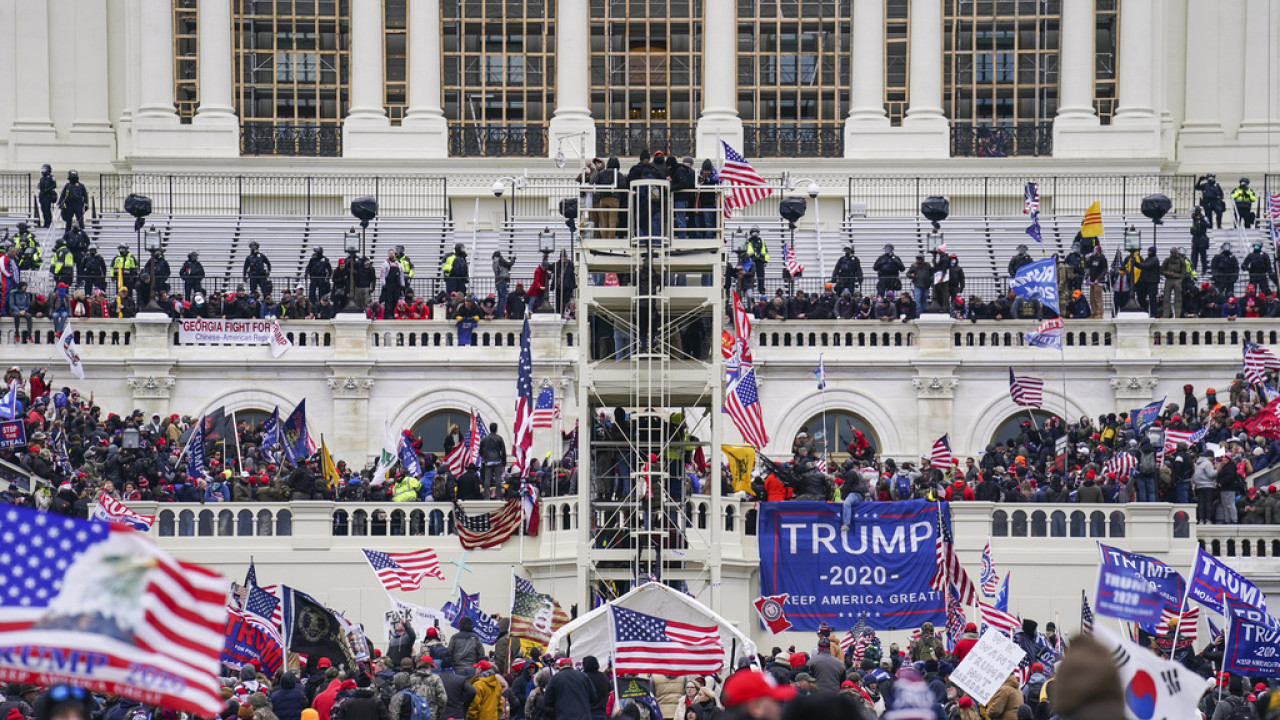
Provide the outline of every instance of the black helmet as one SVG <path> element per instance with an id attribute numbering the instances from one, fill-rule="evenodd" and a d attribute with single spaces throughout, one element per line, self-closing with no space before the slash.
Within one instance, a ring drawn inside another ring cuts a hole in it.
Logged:
<path id="1" fill-rule="evenodd" d="M 460 253 L 464 251 L 464 247 L 463 243 L 455 243 L 454 252 Z"/>
<path id="2" fill-rule="evenodd" d="M 323 255 L 323 248 L 319 246 L 318 246 L 313 249 L 313 253 L 317 255 Z"/>
<path id="3" fill-rule="evenodd" d="M 17 228 L 20 232 L 22 231 L 26 231 L 29 227 L 28 223 L 25 221 L 19 221 L 17 224 Z"/>
<path id="4" fill-rule="evenodd" d="M 397 256 L 402 256 L 405 251 L 404 246 L 398 244 L 393 247 Z"/>
<path id="5" fill-rule="evenodd" d="M 119 253 L 124 254 L 128 252 L 128 247 L 124 244 L 120 244 L 117 248 Z"/>
<path id="6" fill-rule="evenodd" d="M 188 260 L 194 262 L 198 260 L 198 252 L 193 251 L 188 253 Z"/>
<path id="7" fill-rule="evenodd" d="M 1227 253 L 1231 252 L 1231 246 L 1229 242 L 1224 242 L 1221 246 L 1221 251 Z"/>
<path id="8" fill-rule="evenodd" d="M 853 254 L 854 250 L 853 246 L 849 245 L 851 246 L 845 246 L 843 251 L 847 254 Z"/>
<path id="9" fill-rule="evenodd" d="M 42 174 L 51 174 L 52 170 L 51 166 L 48 164 L 43 164 L 41 167 Z"/>
<path id="10" fill-rule="evenodd" d="M 259 250 L 260 244 L 256 241 L 250 241 L 249 246 L 251 252 Z"/>
<path id="11" fill-rule="evenodd" d="M 1210 180 L 1216 180 L 1216 173 L 1207 173 L 1206 177 Z"/>
<path id="12" fill-rule="evenodd" d="M 1241 177 L 1238 183 L 1242 186 L 1248 186 L 1250 183 L 1250 179 L 1247 177 Z"/>
<path id="13" fill-rule="evenodd" d="M 749 233 L 753 235 L 760 235 L 760 228 L 757 224 L 750 227 Z"/>
<path id="14" fill-rule="evenodd" d="M 98 247 L 97 249 L 96 245 L 90 245 L 89 250 L 90 254 L 96 254 L 98 251 Z"/>
<path id="15" fill-rule="evenodd" d="M 68 173 L 67 180 L 74 182 L 78 182 L 79 176 L 77 170 L 72 169 Z"/>
<path id="16" fill-rule="evenodd" d="M 891 254 L 895 251 L 894 245 L 890 244 L 886 244 L 883 249 L 884 254 Z"/>
<path id="17" fill-rule="evenodd" d="M 1023 254 L 1028 252 L 1028 247 L 1024 244 L 1019 244 L 1016 249 L 1019 254 Z"/>

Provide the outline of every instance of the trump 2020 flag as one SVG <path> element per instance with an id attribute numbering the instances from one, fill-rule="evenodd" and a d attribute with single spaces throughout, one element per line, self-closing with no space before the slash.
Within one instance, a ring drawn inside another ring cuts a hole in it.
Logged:
<path id="1" fill-rule="evenodd" d="M 1017 270 L 1014 277 L 1009 282 L 1009 287 L 1018 296 L 1025 299 L 1037 299 L 1045 306 L 1059 313 L 1058 285 L 1055 261 L 1051 257 L 1025 265 Z"/>
<path id="2" fill-rule="evenodd" d="M 1266 608 L 1265 596 L 1256 585 L 1201 548 L 1198 547 L 1190 580 L 1187 585 L 1187 599 L 1196 601 L 1222 615 L 1226 615 L 1224 601 L 1229 600 L 1233 605 L 1256 608 L 1265 612 Z"/>
<path id="3" fill-rule="evenodd" d="M 1167 398 L 1162 398 L 1161 400 L 1150 403 L 1142 408 L 1131 411 L 1131 421 L 1137 433 L 1142 434 L 1150 427 L 1158 416 L 1164 403 Z"/>
<path id="4" fill-rule="evenodd" d="M 276 407 L 268 418 L 263 423 L 261 437 L 261 450 L 266 451 L 272 449 L 280 443 L 280 420 L 278 407 Z"/>
<path id="5" fill-rule="evenodd" d="M 482 611 L 479 606 L 479 594 L 468 594 L 460 588 L 460 597 L 458 603 L 446 602 L 441 611 L 453 627 L 458 628 L 462 617 L 470 617 L 473 623 L 473 632 L 486 644 L 496 644 L 500 633 L 498 623 L 492 617 Z"/>
<path id="6" fill-rule="evenodd" d="M 280 669 L 284 660 L 283 641 L 279 632 L 267 619 L 248 611 L 228 606 L 224 645 L 220 658 L 222 663 L 232 668 L 238 668 L 247 663 L 252 663 L 270 676 L 274 676 Z"/>
<path id="7" fill-rule="evenodd" d="M 91 519 L 95 520 L 122 524 L 144 533 L 148 532 L 154 521 L 154 516 L 146 516 L 135 512 L 118 500 L 104 492 L 99 497 Z"/>
<path id="8" fill-rule="evenodd" d="M 1280 677 L 1280 623 L 1264 611 L 1242 606 L 1231 605 L 1228 601 L 1228 622 L 1226 643 L 1223 652 L 1223 670 L 1232 674 L 1272 678 Z"/>
<path id="9" fill-rule="evenodd" d="M 9 390 L 0 401 L 0 419 L 13 419 L 20 411 L 20 403 L 17 398 L 18 384 L 16 379 L 9 382 Z"/>
<path id="10" fill-rule="evenodd" d="M 140 534 L 121 525 L 86 521 L 9 506 L 0 513 L 0 586 L 9 590 L 0 594 L 0 675 L 9 682 L 49 685 L 63 681 L 98 693 L 111 693 L 203 717 L 214 717 L 223 709 L 217 678 L 226 622 L 227 582 L 223 577 L 201 566 L 177 561 Z M 25 560 L 42 557 L 38 571 Z M 57 548 L 47 559 L 46 551 Z"/>
<path id="11" fill-rule="evenodd" d="M 192 478 L 199 478 L 203 475 L 205 464 L 205 449 L 204 432 L 197 431 L 192 433 L 187 446 L 187 475 Z"/>
<path id="12" fill-rule="evenodd" d="M 399 439 L 398 444 L 398 458 L 406 473 L 413 477 L 420 478 L 422 474 L 421 468 L 416 451 L 405 436 L 402 434 Z"/>
<path id="13" fill-rule="evenodd" d="M 1121 686 L 1124 691 L 1126 715 L 1130 720 L 1200 720 L 1197 702 L 1213 681 L 1202 677 L 1178 663 L 1163 659 L 1150 651 L 1118 635 L 1104 625 L 1100 624 L 1094 628 L 1093 637 L 1111 651 L 1119 673 Z"/>

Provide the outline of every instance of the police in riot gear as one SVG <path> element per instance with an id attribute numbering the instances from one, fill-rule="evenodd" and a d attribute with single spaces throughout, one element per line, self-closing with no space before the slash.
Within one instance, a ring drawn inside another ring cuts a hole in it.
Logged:
<path id="1" fill-rule="evenodd" d="M 78 227 L 84 227 L 84 212 L 89 202 L 87 189 L 79 181 L 78 171 L 70 170 L 67 177 L 68 182 L 64 186 L 58 200 L 58 206 L 60 210 L 62 219 L 66 222 L 66 232 L 70 232 L 73 218 Z"/>
<path id="2" fill-rule="evenodd" d="M 1016 249 L 1016 254 L 1012 257 L 1007 266 L 1008 272 L 1008 277 L 1011 278 L 1015 276 L 1018 269 L 1034 261 L 1028 253 L 1028 247 L 1024 244 L 1019 244 Z"/>
<path id="3" fill-rule="evenodd" d="M 313 251 L 313 257 L 309 260 L 306 270 L 308 281 L 308 301 L 313 306 L 318 305 L 320 297 L 330 293 L 332 286 L 333 269 L 329 260 L 325 255 L 322 247 L 316 246 Z"/>
<path id="4" fill-rule="evenodd" d="M 1263 251 L 1263 244 L 1255 243 L 1250 254 L 1246 257 L 1241 265 L 1241 269 L 1248 274 L 1248 282 L 1256 287 L 1259 292 L 1264 295 L 1269 295 L 1271 291 L 1268 279 L 1276 283 L 1276 272 L 1269 255 Z"/>
<path id="5" fill-rule="evenodd" d="M 39 269 L 42 263 L 42 252 L 35 236 L 29 229 L 28 224 L 24 221 L 17 224 L 17 233 L 13 238 L 14 246 L 17 250 L 17 262 L 20 270 L 27 271 Z"/>
<path id="6" fill-rule="evenodd" d="M 851 245 L 845 247 L 843 256 L 836 262 L 831 281 L 834 287 L 834 293 L 838 296 L 842 294 L 844 289 L 848 289 L 852 292 L 856 292 L 863 282 L 863 272 L 859 258 L 854 253 L 854 249 Z"/>
<path id="7" fill-rule="evenodd" d="M 66 244 L 72 255 L 77 269 L 81 268 L 84 257 L 91 243 L 90 238 L 86 232 L 73 221 L 69 234 L 65 235 Z M 79 281 L 83 284 L 83 279 Z"/>
<path id="8" fill-rule="evenodd" d="M 396 259 L 401 268 L 401 281 L 407 289 L 414 276 L 414 266 L 411 260 L 405 253 L 405 249 L 403 245 L 397 244 L 394 248 Z"/>
<path id="9" fill-rule="evenodd" d="M 765 291 L 764 282 L 766 268 L 770 258 L 767 246 L 761 235 L 759 226 L 751 226 L 746 243 L 746 257 L 752 259 L 752 271 L 755 277 L 757 291 L 762 297 Z"/>
<path id="10" fill-rule="evenodd" d="M 906 267 L 902 260 L 896 255 L 892 244 L 886 244 L 883 249 L 883 253 L 876 261 L 873 268 L 877 274 L 876 297 L 883 297 L 887 291 L 901 291 L 901 282 L 900 275 Z"/>
<path id="11" fill-rule="evenodd" d="M 73 283 L 76 264 L 74 257 L 63 238 L 57 238 L 52 252 L 50 269 L 54 279 L 55 286 L 59 283 L 63 283 L 70 287 Z"/>
<path id="12" fill-rule="evenodd" d="M 111 273 L 117 284 L 117 290 L 122 286 L 131 290 L 135 289 L 138 279 L 138 265 L 137 258 L 131 254 L 127 245 L 121 244 L 117 247 L 118 253 L 112 262 Z"/>
<path id="13" fill-rule="evenodd" d="M 95 289 L 99 289 L 105 292 L 106 288 L 107 265 L 104 259 L 99 255 L 97 247 L 91 245 L 83 259 L 82 263 L 78 263 L 81 279 L 85 286 L 86 295 L 92 295 Z"/>
<path id="14" fill-rule="evenodd" d="M 257 294 L 265 295 L 271 293 L 271 283 L 269 278 L 272 268 L 270 260 L 259 251 L 260 246 L 258 242 L 252 240 L 249 244 L 250 252 L 243 264 L 243 277 L 248 284 L 250 295 Z"/>
<path id="15" fill-rule="evenodd" d="M 1209 173 L 1197 179 L 1195 190 L 1200 191 L 1201 195 L 1199 203 L 1204 212 L 1206 217 L 1212 221 L 1216 214 L 1216 225 L 1219 230 L 1222 226 L 1222 217 L 1225 210 L 1225 194 L 1222 188 L 1216 181 L 1216 174 Z"/>
<path id="16" fill-rule="evenodd" d="M 198 252 L 193 251 L 188 254 L 187 260 L 180 269 L 180 276 L 184 284 L 184 296 L 189 302 L 198 294 L 204 294 L 202 283 L 205 276 L 205 271 L 199 260 Z"/>
<path id="17" fill-rule="evenodd" d="M 1232 253 L 1230 243 L 1223 243 L 1218 254 L 1213 259 L 1210 264 L 1213 284 L 1224 298 L 1235 294 L 1234 287 L 1239 276 L 1240 266 L 1239 261 Z"/>
<path id="18" fill-rule="evenodd" d="M 445 257 L 441 265 L 441 273 L 445 280 L 446 292 L 451 295 L 456 292 L 465 294 L 469 275 L 467 260 L 467 254 L 462 243 L 456 243 L 451 253 Z"/>
<path id="19" fill-rule="evenodd" d="M 1256 219 L 1252 206 L 1258 199 L 1256 194 L 1249 186 L 1251 180 L 1247 177 L 1242 177 L 1239 182 L 1239 186 L 1232 191 L 1231 196 L 1236 208 L 1237 213 L 1246 228 L 1252 228 Z"/>
<path id="20" fill-rule="evenodd" d="M 52 223 L 52 205 L 58 201 L 57 183 L 52 174 L 51 165 L 45 164 L 41 168 L 41 176 L 38 183 L 38 199 L 41 215 L 42 223 L 41 227 L 48 228 Z"/>
<path id="21" fill-rule="evenodd" d="M 167 293 L 170 288 L 171 267 L 165 258 L 163 249 L 157 249 L 151 252 L 151 256 L 147 261 L 142 269 L 140 280 L 140 291 L 137 299 L 141 305 L 147 303 L 153 295 L 157 295 L 162 291 Z"/>

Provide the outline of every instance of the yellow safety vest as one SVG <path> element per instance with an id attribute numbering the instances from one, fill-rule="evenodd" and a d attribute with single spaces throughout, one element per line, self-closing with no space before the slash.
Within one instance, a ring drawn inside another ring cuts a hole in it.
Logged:
<path id="1" fill-rule="evenodd" d="M 395 484 L 392 498 L 393 502 L 407 502 L 416 500 L 421 483 L 416 477 L 407 476 Z"/>

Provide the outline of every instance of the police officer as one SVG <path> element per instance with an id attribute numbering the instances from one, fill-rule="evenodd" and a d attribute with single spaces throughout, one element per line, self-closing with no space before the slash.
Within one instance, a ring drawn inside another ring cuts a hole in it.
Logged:
<path id="1" fill-rule="evenodd" d="M 313 306 L 318 305 L 320 297 L 330 293 L 332 286 L 333 269 L 329 260 L 325 255 L 322 247 L 316 246 L 313 251 L 313 255 L 307 266 L 307 276 L 309 281 L 308 294 L 309 303 Z"/>
<path id="2" fill-rule="evenodd" d="M 122 286 L 131 290 L 135 288 L 137 283 L 138 265 L 137 258 L 130 253 L 127 245 L 121 244 L 117 247 L 118 253 L 112 262 L 111 273 L 117 284 L 117 291 Z"/>
<path id="3" fill-rule="evenodd" d="M 1034 261 L 1028 253 L 1028 247 L 1024 244 L 1019 244 L 1016 249 L 1016 253 L 1009 262 L 1007 268 L 1009 278 L 1013 278 L 1016 274 L 1018 269 Z"/>
<path id="4" fill-rule="evenodd" d="M 193 251 L 188 254 L 187 259 L 180 270 L 180 276 L 184 284 L 184 295 L 186 300 L 191 301 L 197 293 L 203 294 L 205 292 L 202 286 L 202 282 L 205 277 L 205 271 L 198 258 L 198 252 Z"/>
<path id="5" fill-rule="evenodd" d="M 1238 215 L 1246 228 L 1252 228 L 1256 219 L 1251 206 L 1257 201 L 1257 195 L 1249 186 L 1251 180 L 1247 177 L 1242 177 L 1239 182 L 1239 186 L 1232 191 L 1231 197 L 1234 202 Z"/>
<path id="6" fill-rule="evenodd" d="M 441 273 L 445 281 L 446 292 L 451 295 L 456 292 L 465 293 L 469 276 L 466 253 L 462 243 L 456 243 L 451 253 L 446 256 L 441 266 Z"/>
<path id="7" fill-rule="evenodd" d="M 250 294 L 260 293 L 264 295 L 271 293 L 271 284 L 269 278 L 272 268 L 270 260 L 259 251 L 259 242 L 253 241 L 249 243 L 250 253 L 245 259 L 242 270 L 243 277 L 248 284 Z"/>
<path id="8" fill-rule="evenodd" d="M 85 286 L 86 295 L 90 297 L 95 289 L 106 290 L 106 283 L 107 267 L 104 259 L 99 255 L 97 247 L 90 245 L 82 263 L 78 264 L 80 271 L 80 277 Z"/>
<path id="9" fill-rule="evenodd" d="M 51 165 L 45 164 L 41 168 L 41 175 L 38 185 L 38 198 L 42 219 L 41 227 L 48 228 L 52 223 L 52 205 L 57 202 L 58 196 L 56 181 L 52 175 Z"/>
<path id="10" fill-rule="evenodd" d="M 68 248 L 72 254 L 76 268 L 81 268 L 85 256 L 91 243 L 91 239 L 84 229 L 73 223 L 70 234 L 66 236 L 66 243 Z M 78 281 L 83 283 L 82 279 Z"/>
<path id="11" fill-rule="evenodd" d="M 394 247 L 396 259 L 401 268 L 401 281 L 406 290 L 411 288 L 411 281 L 414 276 L 414 267 L 412 261 L 405 253 L 405 249 L 403 245 L 397 245 Z"/>
<path id="12" fill-rule="evenodd" d="M 836 262 L 831 281 L 834 287 L 834 294 L 838 296 L 842 294 L 844 289 L 848 289 L 852 292 L 857 291 L 863 281 L 863 272 L 859 258 L 854 253 L 854 247 L 845 245 L 843 256 Z"/>
<path id="13" fill-rule="evenodd" d="M 1210 241 L 1209 233 L 1212 228 L 1211 222 L 1205 215 L 1203 207 L 1197 206 L 1193 211 L 1189 230 L 1192 238 L 1191 245 L 1191 255 L 1190 259 L 1193 269 L 1198 269 L 1199 272 L 1204 273 L 1208 271 L 1208 258 L 1207 253 Z"/>
<path id="14" fill-rule="evenodd" d="M 750 230 L 746 244 L 746 256 L 752 260 L 753 272 L 755 276 L 757 293 L 763 296 L 765 289 L 764 283 L 766 266 L 770 258 L 766 243 L 761 236 L 759 226 L 752 226 Z"/>
<path id="15" fill-rule="evenodd" d="M 73 281 L 76 265 L 74 257 L 63 238 L 57 238 L 53 250 L 51 260 L 51 272 L 54 278 L 55 287 L 60 282 L 70 287 Z"/>
<path id="16" fill-rule="evenodd" d="M 1222 216 L 1225 209 L 1225 194 L 1222 188 L 1216 181 L 1216 174 L 1210 173 L 1198 178 L 1194 189 L 1201 192 L 1200 205 L 1208 219 L 1212 220 L 1216 216 L 1216 225 L 1219 230 L 1222 226 Z"/>
<path id="17" fill-rule="evenodd" d="M 83 227 L 84 223 L 83 218 L 85 209 L 89 201 L 87 190 L 79 181 L 78 171 L 70 170 L 67 177 L 68 181 L 63 187 L 58 203 L 62 218 L 67 223 L 65 232 L 70 233 L 72 219 L 74 219 L 78 227 Z"/>
<path id="18" fill-rule="evenodd" d="M 1248 282 L 1256 287 L 1261 294 L 1268 295 L 1271 291 L 1268 282 L 1268 277 L 1272 282 L 1276 282 L 1276 272 L 1268 254 L 1263 251 L 1263 245 L 1259 243 L 1254 243 L 1252 252 L 1242 262 L 1241 269 L 1248 273 Z"/>
<path id="19" fill-rule="evenodd" d="M 1210 264 L 1213 284 L 1224 298 L 1234 294 L 1234 287 L 1239 276 L 1240 266 L 1239 261 L 1232 253 L 1230 244 L 1225 242 L 1221 245 L 1220 252 L 1213 259 Z"/>
<path id="20" fill-rule="evenodd" d="M 155 249 L 142 269 L 140 292 L 138 298 L 140 304 L 145 304 L 154 296 L 158 296 L 160 292 L 168 292 L 170 288 L 169 280 L 171 273 L 171 267 L 165 258 L 163 249 Z M 154 283 L 152 276 L 154 270 Z"/>
<path id="21" fill-rule="evenodd" d="M 900 274 L 906 267 L 902 260 L 896 255 L 892 244 L 886 244 L 883 249 L 883 254 L 878 258 L 873 266 L 873 270 L 877 273 L 876 297 L 883 297 L 887 291 L 901 291 L 901 283 Z"/>
<path id="22" fill-rule="evenodd" d="M 14 239 L 14 245 L 18 253 L 18 266 L 20 270 L 27 271 L 39 269 L 42 264 L 42 251 L 36 238 L 29 230 L 26 222 L 19 222 L 18 227 L 18 232 Z"/>

